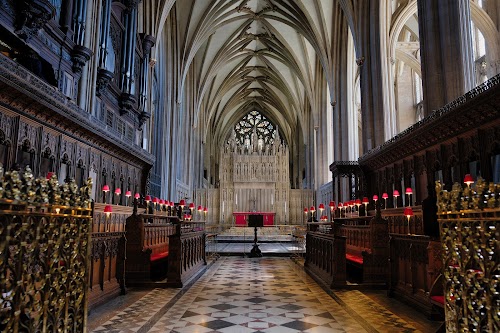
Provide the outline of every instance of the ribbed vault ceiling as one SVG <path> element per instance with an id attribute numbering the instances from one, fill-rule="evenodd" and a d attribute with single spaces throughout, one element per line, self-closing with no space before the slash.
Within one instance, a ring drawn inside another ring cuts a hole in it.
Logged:
<path id="1" fill-rule="evenodd" d="M 207 1 L 203 0 L 177 1 L 177 18 L 180 23 L 180 35 L 184 36 L 183 55 L 183 76 L 181 92 L 185 89 L 190 77 L 196 79 L 195 86 L 197 99 L 194 112 L 195 122 L 205 122 L 212 125 L 205 130 L 205 134 L 215 135 L 215 142 L 223 142 L 234 125 L 245 114 L 252 110 L 258 110 L 278 126 L 286 141 L 290 142 L 298 126 L 307 126 L 317 111 L 314 89 L 316 80 L 324 80 L 325 71 L 328 67 L 328 50 L 331 43 L 332 12 L 335 1 L 310 0 L 306 1 L 234 0 Z M 308 117 L 308 112 L 312 112 L 312 117 Z"/>

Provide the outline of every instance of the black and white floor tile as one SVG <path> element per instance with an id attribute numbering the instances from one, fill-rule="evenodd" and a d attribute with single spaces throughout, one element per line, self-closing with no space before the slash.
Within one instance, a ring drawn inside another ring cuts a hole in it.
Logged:
<path id="1" fill-rule="evenodd" d="M 420 332 L 417 328 L 359 291 L 352 290 L 338 291 L 328 294 L 293 261 L 288 258 L 260 258 L 220 257 L 201 278 L 183 290 L 177 289 L 154 289 L 126 308 L 116 313 L 111 319 L 97 327 L 91 328 L 91 332 L 158 333 L 168 332 L 177 333 L 210 333 L 219 332 L 232 333 L 269 332 L 282 333 L 305 332 L 317 333 L 330 332 Z"/>

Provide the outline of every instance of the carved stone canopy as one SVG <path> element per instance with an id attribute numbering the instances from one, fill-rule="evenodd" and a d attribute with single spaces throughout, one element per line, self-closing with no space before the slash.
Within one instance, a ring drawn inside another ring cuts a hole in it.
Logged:
<path id="1" fill-rule="evenodd" d="M 142 36 L 142 44 L 143 52 L 144 56 L 149 55 L 152 47 L 154 46 L 156 42 L 156 38 L 155 37 L 150 35 L 145 34 Z"/>
<path id="2" fill-rule="evenodd" d="M 139 125 L 138 130 L 142 130 L 145 123 L 151 116 L 149 112 L 144 111 L 140 113 L 139 120 Z"/>
<path id="3" fill-rule="evenodd" d="M 333 174 L 336 177 L 340 176 L 341 177 L 349 177 L 353 175 L 357 175 L 358 176 L 363 174 L 362 170 L 359 165 L 358 162 L 354 161 L 336 161 L 330 165 L 330 170 Z"/>
<path id="4" fill-rule="evenodd" d="M 112 81 L 113 77 L 113 73 L 105 69 L 99 67 L 97 75 L 96 90 L 96 94 L 97 96 L 101 96 L 105 91 L 109 83 Z"/>
<path id="5" fill-rule="evenodd" d="M 89 49 L 83 46 L 79 45 L 75 45 L 75 46 L 72 51 L 71 55 L 71 59 L 73 63 L 73 64 L 72 68 L 74 73 L 79 74 L 81 74 L 83 68 L 87 62 L 90 58 L 93 52 Z"/>

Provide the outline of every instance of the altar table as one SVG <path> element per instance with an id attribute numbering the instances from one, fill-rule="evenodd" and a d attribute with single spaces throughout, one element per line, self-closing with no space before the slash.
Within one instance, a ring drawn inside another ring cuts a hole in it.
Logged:
<path id="1" fill-rule="evenodd" d="M 234 220 L 235 222 L 235 226 L 246 227 L 248 224 L 248 219 L 249 215 L 260 215 L 264 218 L 263 219 L 264 226 L 270 226 L 274 225 L 274 218 L 276 213 L 272 212 L 233 212 Z"/>

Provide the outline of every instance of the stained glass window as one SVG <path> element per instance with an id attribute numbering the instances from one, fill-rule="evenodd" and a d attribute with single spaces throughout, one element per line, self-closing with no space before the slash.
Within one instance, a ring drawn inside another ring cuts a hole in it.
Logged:
<path id="1" fill-rule="evenodd" d="M 275 126 L 264 116 L 257 111 L 253 110 L 243 117 L 235 126 L 236 138 L 239 144 L 249 144 L 254 127 L 256 128 L 257 138 L 258 136 L 259 141 L 268 144 L 274 139 Z M 264 141 L 260 141 L 261 139 Z"/>

